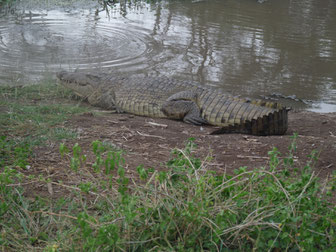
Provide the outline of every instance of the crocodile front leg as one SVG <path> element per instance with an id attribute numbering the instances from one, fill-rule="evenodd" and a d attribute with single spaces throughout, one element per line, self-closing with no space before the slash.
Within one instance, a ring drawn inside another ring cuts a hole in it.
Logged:
<path id="1" fill-rule="evenodd" d="M 161 109 L 164 114 L 170 119 L 183 120 L 184 122 L 196 125 L 209 124 L 206 120 L 201 117 L 201 112 L 199 108 L 196 103 L 192 101 L 182 100 L 174 100 L 172 101 L 168 101 L 163 105 Z"/>
<path id="2" fill-rule="evenodd" d="M 114 91 L 112 90 L 114 89 L 103 90 L 99 89 L 94 92 L 88 97 L 88 101 L 91 105 L 99 107 L 110 110 L 116 110 L 117 113 L 124 113 L 124 112 L 117 104 Z"/>

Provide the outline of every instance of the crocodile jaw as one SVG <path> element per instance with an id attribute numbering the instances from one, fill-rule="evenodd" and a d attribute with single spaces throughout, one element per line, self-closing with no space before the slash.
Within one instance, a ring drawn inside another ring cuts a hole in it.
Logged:
<path id="1" fill-rule="evenodd" d="M 67 88 L 73 90 L 75 94 L 82 98 L 86 98 L 88 97 L 99 87 L 100 79 L 96 76 L 89 75 L 77 72 L 72 72 L 74 73 L 63 71 L 61 71 L 55 74 L 60 81 L 60 84 Z"/>

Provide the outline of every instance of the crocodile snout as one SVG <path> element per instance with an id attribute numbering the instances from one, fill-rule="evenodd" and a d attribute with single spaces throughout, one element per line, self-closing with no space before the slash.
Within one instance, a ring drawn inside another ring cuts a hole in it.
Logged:
<path id="1" fill-rule="evenodd" d="M 60 71 L 56 73 L 57 78 L 61 80 L 63 80 L 65 75 L 68 73 L 65 71 Z"/>

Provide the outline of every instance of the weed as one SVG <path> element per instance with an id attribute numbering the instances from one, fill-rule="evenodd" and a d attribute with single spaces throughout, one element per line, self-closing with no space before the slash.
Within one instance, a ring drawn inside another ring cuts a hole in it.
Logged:
<path id="1" fill-rule="evenodd" d="M 7 139 L 7 137 L 5 136 L 0 136 L 0 167 L 2 167 L 6 165 L 10 165 L 17 166 L 23 168 L 25 168 L 28 164 L 28 158 L 31 156 L 32 152 L 31 148 L 28 142 L 29 141 L 18 141 Z"/>
<path id="2" fill-rule="evenodd" d="M 70 161 L 70 168 L 75 171 L 77 171 L 86 160 L 86 156 L 81 154 L 81 147 L 76 143 L 73 147 L 73 156 Z"/>

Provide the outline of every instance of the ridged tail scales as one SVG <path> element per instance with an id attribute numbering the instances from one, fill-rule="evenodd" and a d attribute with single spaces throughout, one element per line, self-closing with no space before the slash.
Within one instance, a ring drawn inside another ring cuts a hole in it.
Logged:
<path id="1" fill-rule="evenodd" d="M 256 119 L 248 120 L 240 124 L 236 123 L 232 125 L 228 125 L 221 128 L 212 132 L 211 134 L 237 133 L 242 133 L 256 135 L 264 136 L 269 135 L 282 135 L 286 133 L 288 126 L 288 108 L 282 108 L 271 112 L 267 115 L 265 115 Z"/>
<path id="2" fill-rule="evenodd" d="M 221 126 L 221 128 L 211 133 L 212 134 L 235 133 L 242 133 L 256 135 L 282 135 L 287 131 L 288 125 L 288 113 L 289 109 L 275 103 L 259 101 L 260 100 L 252 101 L 248 101 L 243 99 L 233 98 L 228 98 L 224 106 L 221 107 L 219 111 L 214 111 L 210 112 L 216 114 L 216 119 L 214 122 L 210 120 L 215 116 L 211 115 L 204 115 L 204 118 L 208 120 L 210 124 Z"/>

